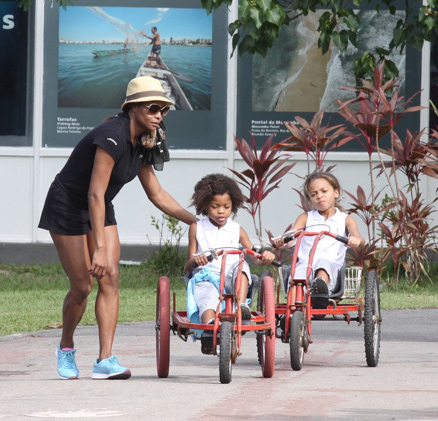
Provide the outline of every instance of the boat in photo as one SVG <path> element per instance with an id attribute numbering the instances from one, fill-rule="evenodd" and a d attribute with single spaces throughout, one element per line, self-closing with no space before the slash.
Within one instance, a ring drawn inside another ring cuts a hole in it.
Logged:
<path id="1" fill-rule="evenodd" d="M 136 77 L 145 76 L 150 76 L 158 79 L 161 83 L 165 92 L 166 96 L 174 101 L 175 105 L 174 109 L 183 110 L 193 110 L 193 108 L 177 80 L 177 78 L 189 83 L 194 81 L 169 69 L 162 59 L 160 58 L 158 62 L 154 57 L 148 56 L 146 60 L 142 64 L 139 69 Z"/>
<path id="2" fill-rule="evenodd" d="M 133 50 L 129 48 L 126 49 L 120 49 L 106 50 L 102 50 L 92 51 L 92 55 L 93 53 L 95 57 L 102 57 L 115 55 L 124 54 L 129 52 Z"/>

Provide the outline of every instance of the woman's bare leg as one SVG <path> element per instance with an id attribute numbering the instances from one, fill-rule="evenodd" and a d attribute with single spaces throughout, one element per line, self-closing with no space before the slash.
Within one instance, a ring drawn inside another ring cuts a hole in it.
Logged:
<path id="1" fill-rule="evenodd" d="M 95 305 L 95 310 L 97 322 L 99 329 L 99 360 L 109 358 L 112 354 L 112 347 L 118 318 L 119 304 L 119 273 L 118 269 L 120 257 L 120 245 L 117 226 L 105 226 L 106 247 L 107 253 L 107 265 L 106 275 L 97 281 L 99 286 Z M 91 252 L 95 249 L 92 238 L 89 234 L 89 248 Z"/>
<path id="2" fill-rule="evenodd" d="M 50 232 L 61 263 L 70 282 L 70 289 L 65 298 L 63 306 L 63 327 L 60 348 L 74 348 L 74 342 L 73 337 L 75 330 L 81 319 L 85 311 L 87 303 L 87 298 L 93 286 L 93 280 L 88 271 L 90 267 L 90 257 L 87 243 L 87 239 L 85 235 L 79 236 L 68 236 Z"/>

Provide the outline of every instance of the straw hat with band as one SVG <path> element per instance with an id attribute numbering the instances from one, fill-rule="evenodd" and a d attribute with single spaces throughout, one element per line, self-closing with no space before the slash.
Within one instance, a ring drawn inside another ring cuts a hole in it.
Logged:
<path id="1" fill-rule="evenodd" d="M 162 102 L 169 105 L 174 105 L 173 101 L 165 96 L 164 90 L 160 82 L 156 79 L 152 77 L 148 76 L 143 76 L 132 79 L 129 83 L 127 89 L 125 102 L 122 104 L 121 109 L 124 110 L 127 104 L 131 103 L 144 102 L 150 102 L 157 101 Z"/>

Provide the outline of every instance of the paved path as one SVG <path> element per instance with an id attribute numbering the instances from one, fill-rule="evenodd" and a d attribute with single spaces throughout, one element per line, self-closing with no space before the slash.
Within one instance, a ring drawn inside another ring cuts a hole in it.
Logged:
<path id="1" fill-rule="evenodd" d="M 97 352 L 97 330 L 95 326 L 78 328 L 76 339 L 77 361 L 81 378 L 74 381 L 61 381 L 56 377 L 54 351 L 61 333 L 56 330 L 0 338 L 0 419 L 22 420 L 50 418 L 61 419 L 117 418 L 127 420 L 199 420 L 207 418 L 214 420 L 317 420 L 321 419 L 346 420 L 405 420 L 438 419 L 438 310 L 383 311 L 382 339 L 380 361 L 377 368 L 366 367 L 364 351 L 363 328 L 354 323 L 320 321 L 312 324 L 314 341 L 305 357 L 304 368 L 299 372 L 292 372 L 289 363 L 289 345 L 276 341 L 276 371 L 273 379 L 264 379 L 257 363 L 255 336 L 250 333 L 243 337 L 242 353 L 233 369 L 233 381 L 226 386 L 219 383 L 217 358 L 200 354 L 200 343 L 185 343 L 177 337 L 171 336 L 171 358 L 169 379 L 159 379 L 156 375 L 154 326 L 151 322 L 118 325 L 114 353 L 133 371 L 133 377 L 126 381 L 94 381 L 90 379 L 92 364 Z"/>

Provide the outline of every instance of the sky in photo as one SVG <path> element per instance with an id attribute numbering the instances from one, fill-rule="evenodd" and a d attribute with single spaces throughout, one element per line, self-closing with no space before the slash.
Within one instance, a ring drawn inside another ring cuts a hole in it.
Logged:
<path id="1" fill-rule="evenodd" d="M 102 41 L 123 40 L 127 37 L 121 28 L 125 23 L 128 28 L 132 28 L 136 31 L 144 31 L 147 35 L 151 35 L 151 27 L 156 26 L 163 41 L 167 41 L 172 37 L 177 40 L 182 38 L 197 39 L 212 39 L 212 15 L 207 15 L 205 9 L 181 8 L 152 8 L 130 7 L 94 7 L 113 19 L 107 19 L 89 7 L 69 6 L 65 10 L 60 6 L 59 31 L 59 39 L 74 41 Z"/>

